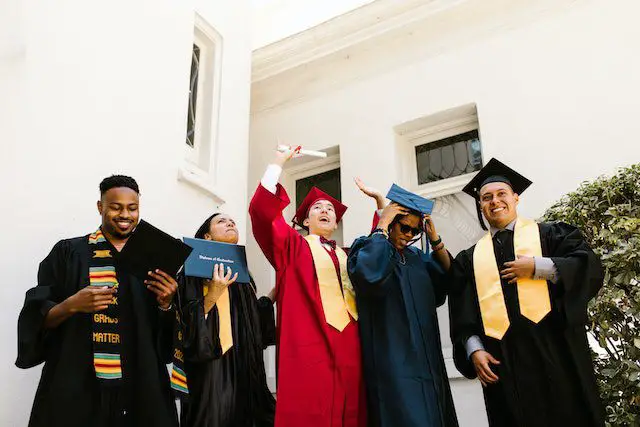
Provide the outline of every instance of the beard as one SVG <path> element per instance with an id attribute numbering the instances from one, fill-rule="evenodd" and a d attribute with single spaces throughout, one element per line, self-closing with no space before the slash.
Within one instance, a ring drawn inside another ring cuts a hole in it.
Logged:
<path id="1" fill-rule="evenodd" d="M 107 222 L 102 226 L 104 230 L 104 231 L 113 236 L 120 239 L 125 239 L 129 237 L 135 228 L 136 227 L 133 227 L 129 230 L 124 232 L 120 230 L 117 226 L 115 226 L 109 222 Z"/>

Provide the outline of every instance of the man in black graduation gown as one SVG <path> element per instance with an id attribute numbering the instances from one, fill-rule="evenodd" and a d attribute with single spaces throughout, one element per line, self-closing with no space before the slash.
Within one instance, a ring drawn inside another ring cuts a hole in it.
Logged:
<path id="1" fill-rule="evenodd" d="M 134 178 L 116 175 L 104 179 L 100 185 L 101 197 L 97 205 L 102 218 L 101 227 L 90 235 L 59 241 L 40 265 L 37 286 L 27 291 L 25 302 L 18 321 L 18 354 L 16 365 L 21 368 L 29 368 L 45 362 L 36 394 L 29 423 L 30 427 L 87 427 L 138 426 L 177 427 L 177 417 L 165 364 L 171 361 L 174 313 L 172 300 L 177 288 L 177 282 L 167 274 L 158 270 L 141 279 L 129 273 L 123 265 L 120 253 L 138 223 L 139 190 Z"/>
<path id="2" fill-rule="evenodd" d="M 374 427 L 456 427 L 458 423 L 443 358 L 436 308 L 445 302 L 449 289 L 449 279 L 446 272 L 450 268 L 451 258 L 427 213 L 431 212 L 431 202 L 394 185 L 387 196 L 393 202 L 384 208 L 373 232 L 367 237 L 361 237 L 354 242 L 349 253 L 348 270 L 355 290 L 358 309 L 364 373 L 367 392 L 369 426 Z M 430 255 L 411 245 L 425 230 L 434 252 Z"/>
<path id="3" fill-rule="evenodd" d="M 212 280 L 179 275 L 179 318 L 180 326 L 178 343 L 172 376 L 172 386 L 181 399 L 181 427 L 274 427 L 275 401 L 267 385 L 263 355 L 263 350 L 269 345 L 275 344 L 275 319 L 272 301 L 267 297 L 257 298 L 255 283 L 236 283 L 237 272 L 226 270 L 222 264 L 215 266 Z M 208 217 L 195 234 L 196 238 L 232 244 L 237 244 L 239 235 L 235 222 L 228 214 L 218 213 Z"/>
<path id="4" fill-rule="evenodd" d="M 454 289 L 450 297 L 451 334 L 454 347 L 454 358 L 458 370 L 468 378 L 478 377 L 482 384 L 490 426 L 529 427 L 576 426 L 604 426 L 604 417 L 593 372 L 593 367 L 586 335 L 587 304 L 597 293 L 603 282 L 603 271 L 600 261 L 585 242 L 579 230 L 565 223 L 537 223 L 517 215 L 519 196 L 532 182 L 493 158 L 463 190 L 478 201 L 478 216 L 483 227 L 482 214 L 490 224 L 490 230 L 476 245 L 459 253 L 453 265 Z"/>

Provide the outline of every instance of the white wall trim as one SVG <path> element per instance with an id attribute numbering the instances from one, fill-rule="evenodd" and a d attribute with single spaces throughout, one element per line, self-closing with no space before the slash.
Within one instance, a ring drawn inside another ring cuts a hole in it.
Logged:
<path id="1" fill-rule="evenodd" d="M 470 0 L 377 0 L 310 29 L 291 36 L 280 41 L 255 50 L 253 55 L 252 82 L 258 82 L 288 70 L 334 53 L 362 42 L 427 18 L 442 10 L 450 8 Z"/>
<path id="2" fill-rule="evenodd" d="M 328 156 L 327 157 L 297 165 L 285 166 L 286 173 L 289 174 L 292 179 L 297 180 L 332 170 L 340 167 L 340 154 Z"/>
<path id="3" fill-rule="evenodd" d="M 474 130 L 479 130 L 477 109 L 475 104 L 466 104 L 461 106 L 442 111 L 412 120 L 398 125 L 394 127 L 403 175 L 402 180 L 415 192 L 427 198 L 433 198 L 450 195 L 460 192 L 465 185 L 475 176 L 475 172 L 456 176 L 438 181 L 423 184 L 419 184 L 417 166 L 416 147 Z"/>
<path id="4" fill-rule="evenodd" d="M 191 183 L 217 199 L 221 200 L 212 189 L 216 182 L 216 175 L 218 156 L 218 136 L 221 89 L 221 82 L 223 51 L 223 36 L 196 11 L 194 21 L 194 37 L 193 41 L 200 49 L 200 60 L 198 78 L 194 147 L 185 144 L 183 165 L 179 174 L 179 179 Z"/>
<path id="5" fill-rule="evenodd" d="M 485 0 L 481 1 L 461 0 L 377 0 L 310 29 L 254 51 L 252 65 L 252 114 L 257 114 L 320 95 L 343 85 L 392 68 L 403 66 L 417 58 L 425 59 L 537 21 L 565 12 L 584 0 Z"/>
<path id="6" fill-rule="evenodd" d="M 205 194 L 211 197 L 215 203 L 219 206 L 225 203 L 225 199 L 221 195 L 219 191 L 213 183 L 209 182 L 209 175 L 207 174 L 198 173 L 199 171 L 190 168 L 189 165 L 184 165 L 179 168 L 177 179 L 182 182 L 184 182 L 194 187 Z"/>
<path id="7" fill-rule="evenodd" d="M 415 191 L 418 194 L 428 198 L 433 198 L 455 194 L 461 191 L 464 186 L 477 174 L 475 173 L 466 174 L 418 186 Z"/>

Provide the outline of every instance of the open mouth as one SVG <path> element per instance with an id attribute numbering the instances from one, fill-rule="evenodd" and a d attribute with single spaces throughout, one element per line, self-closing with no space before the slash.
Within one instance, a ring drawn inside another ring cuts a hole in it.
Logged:
<path id="1" fill-rule="evenodd" d="M 505 209 L 504 207 L 501 207 L 493 209 L 490 211 L 493 213 L 498 213 L 504 211 Z"/>
<path id="2" fill-rule="evenodd" d="M 320 217 L 319 220 L 319 222 L 325 223 L 329 223 L 330 221 L 328 217 Z"/>
<path id="3" fill-rule="evenodd" d="M 127 221 L 121 220 L 119 221 L 115 221 L 116 224 L 120 230 L 125 231 L 129 229 L 132 225 L 134 223 L 131 221 Z"/>

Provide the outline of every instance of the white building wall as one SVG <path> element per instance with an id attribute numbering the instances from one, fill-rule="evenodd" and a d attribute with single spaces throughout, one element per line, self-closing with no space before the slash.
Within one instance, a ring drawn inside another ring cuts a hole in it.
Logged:
<path id="1" fill-rule="evenodd" d="M 16 356 L 16 321 L 26 290 L 36 284 L 37 267 L 57 240 L 89 233 L 101 223 L 95 205 L 99 197 L 98 186 L 101 179 L 113 173 L 131 174 L 141 185 L 141 217 L 177 236 L 192 235 L 205 217 L 218 208 L 212 198 L 200 189 L 177 180 L 179 169 L 184 163 L 187 102 L 195 10 L 223 36 L 222 79 L 215 184 L 226 203 L 222 208 L 237 218 L 244 242 L 246 199 L 250 63 L 250 35 L 246 30 L 250 20 L 249 1 L 235 0 L 232 6 L 224 0 L 163 2 L 145 0 L 136 2 L 118 1 L 107 6 L 75 0 L 45 3 L 30 1 L 2 0 L 0 19 L 0 161 L 1 217 L 2 231 L 0 266 L 3 276 L 1 289 L 0 338 L 4 348 L 0 353 L 0 374 L 4 380 L 0 392 L 0 426 L 26 426 L 40 373 L 40 367 L 24 371 L 13 367 Z"/>
<path id="2" fill-rule="evenodd" d="M 352 177 L 360 176 L 369 184 L 386 191 L 393 181 L 403 184 L 393 126 L 470 102 L 477 104 L 484 161 L 496 156 L 535 181 L 521 200 L 520 212 L 531 217 L 539 217 L 553 202 L 583 182 L 640 160 L 640 147 L 636 141 L 640 126 L 636 117 L 640 107 L 640 58 L 640 31 L 635 18 L 640 12 L 640 3 L 633 1 L 584 0 L 569 2 L 540 2 L 547 10 L 538 10 L 535 20 L 514 5 L 512 16 L 504 16 L 504 22 L 493 22 L 505 9 L 488 7 L 506 2 L 459 2 L 460 6 L 433 18 L 412 36 L 404 33 L 402 41 L 375 40 L 361 50 L 354 49 L 253 84 L 250 144 L 250 192 L 271 158 L 276 138 L 314 150 L 340 145 L 343 201 L 350 207 L 344 219 L 345 244 L 368 232 L 373 206 L 352 183 Z M 456 379 L 451 381 L 461 426 L 486 426 L 479 383 Z M 445 218 L 435 218 L 444 238 L 453 254 L 473 243 L 460 238 Z M 249 253 L 254 272 L 267 265 L 258 249 Z M 450 347 L 445 307 L 440 312 L 444 346 Z M 262 282 L 272 280 L 268 269 L 260 272 Z M 465 195 L 460 199 L 472 207 Z"/>
<path id="3" fill-rule="evenodd" d="M 373 0 L 325 0 L 321 1 L 313 0 L 250 0 L 254 7 L 254 11 L 252 20 L 253 40 L 252 44 L 254 48 L 258 48 L 305 30 L 344 13 L 350 10 L 371 2 Z"/>

